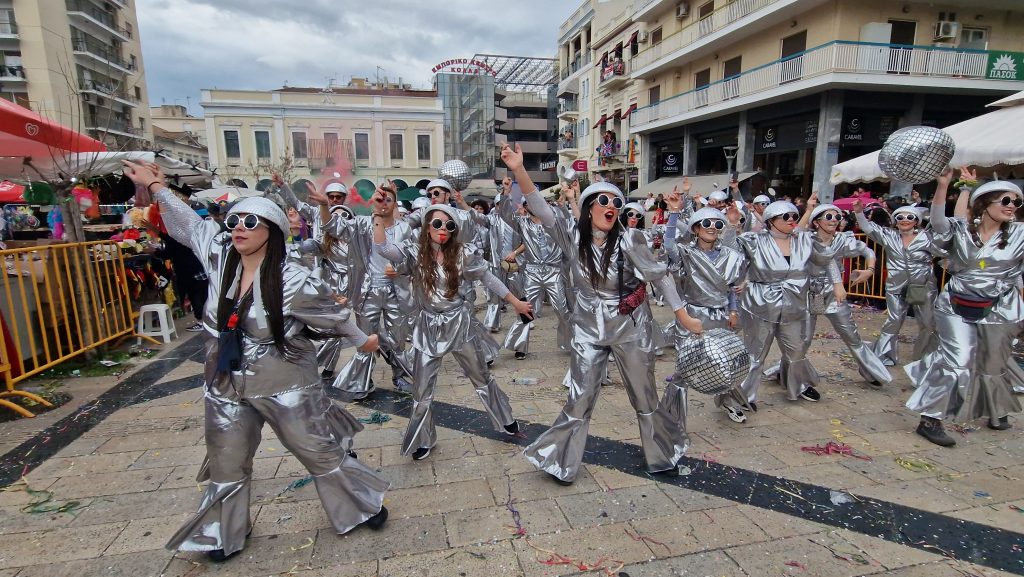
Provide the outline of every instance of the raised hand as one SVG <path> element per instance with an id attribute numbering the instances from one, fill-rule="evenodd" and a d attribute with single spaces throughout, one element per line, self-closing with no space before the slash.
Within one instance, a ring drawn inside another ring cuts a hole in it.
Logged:
<path id="1" fill-rule="evenodd" d="M 509 170 L 514 171 L 523 167 L 524 159 L 523 153 L 520 145 L 517 142 L 514 149 L 507 143 L 502 145 L 500 156 L 503 162 Z"/>
<path id="2" fill-rule="evenodd" d="M 692 187 L 692 185 L 689 180 L 688 177 L 684 177 L 683 180 L 683 192 L 687 195 L 689 195 L 691 191 Z"/>
<path id="3" fill-rule="evenodd" d="M 682 195 L 678 189 L 678 187 L 673 187 L 672 191 L 666 198 L 666 203 L 670 212 L 679 212 L 682 207 Z"/>
<path id="4" fill-rule="evenodd" d="M 807 210 L 812 210 L 819 205 L 818 193 L 814 191 L 810 196 L 807 202 Z"/>
<path id="5" fill-rule="evenodd" d="M 947 167 L 936 179 L 938 188 L 945 190 L 947 189 L 952 179 L 954 172 L 951 167 Z"/>
<path id="6" fill-rule="evenodd" d="M 502 181 L 502 187 L 503 191 L 506 196 L 511 193 L 512 186 L 513 182 L 512 178 L 506 175 Z"/>
<path id="7" fill-rule="evenodd" d="M 154 182 L 158 181 L 162 183 L 164 179 L 162 171 L 158 165 L 142 162 L 136 162 L 128 160 L 122 160 L 124 173 L 134 183 L 139 185 L 146 186 Z M 156 171 L 151 167 L 156 166 Z"/>
<path id="8" fill-rule="evenodd" d="M 858 214 L 863 212 L 864 208 L 864 206 L 862 202 L 858 199 L 853 202 L 852 207 L 854 212 Z"/>
<path id="9" fill-rule="evenodd" d="M 307 197 L 309 202 L 315 204 L 322 206 L 326 206 L 329 204 L 329 200 L 325 194 L 321 192 L 316 191 L 311 185 L 307 185 L 308 194 Z"/>
<path id="10" fill-rule="evenodd" d="M 972 170 L 969 167 L 965 166 L 960 168 L 960 180 L 967 181 L 978 181 L 977 172 Z"/>
<path id="11" fill-rule="evenodd" d="M 275 186 L 280 187 L 285 184 L 283 178 L 279 172 L 274 171 L 271 175 L 271 180 Z"/>

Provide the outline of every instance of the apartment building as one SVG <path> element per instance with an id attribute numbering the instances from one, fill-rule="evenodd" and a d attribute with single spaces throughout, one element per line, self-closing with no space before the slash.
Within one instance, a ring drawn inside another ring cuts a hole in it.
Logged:
<path id="1" fill-rule="evenodd" d="M 205 168 L 209 168 L 209 155 L 206 143 L 205 119 L 190 115 L 185 106 L 164 104 L 150 109 L 154 137 L 153 148 L 181 161 Z"/>
<path id="2" fill-rule="evenodd" d="M 63 124 L 107 143 L 111 149 L 131 149 L 148 148 L 153 139 L 141 47 L 134 0 L 0 0 L 0 97 L 16 102 Z"/>
<path id="3" fill-rule="evenodd" d="M 269 91 L 204 89 L 201 96 L 210 161 L 223 181 L 234 180 L 249 187 L 267 187 L 272 170 L 282 171 L 293 183 L 306 179 L 318 184 L 339 179 L 369 195 L 376 184 L 390 178 L 409 185 L 433 177 L 444 158 L 444 111 L 436 90 L 414 90 L 407 84 L 374 84 L 364 79 L 354 79 L 346 87 L 310 88 L 287 87 Z"/>
<path id="4" fill-rule="evenodd" d="M 804 197 L 817 188 L 826 199 L 835 192 L 827 182 L 831 165 L 877 149 L 895 129 L 910 125 L 946 126 L 985 112 L 985 104 L 1024 87 L 1024 6 L 1015 0 L 966 0 L 944 4 L 921 0 L 706 0 L 587 0 L 561 25 L 559 45 L 559 162 L 596 172 L 638 195 L 670 191 L 685 174 L 703 186 L 725 186 L 729 169 L 750 181 L 743 190 L 751 195 L 772 187 L 781 193 Z M 892 191 L 907 194 L 910 188 L 894 182 Z"/>
<path id="5" fill-rule="evenodd" d="M 771 186 L 781 194 L 805 197 L 817 189 L 825 200 L 836 192 L 827 182 L 832 165 L 877 149 L 894 130 L 909 125 L 947 126 L 985 112 L 985 104 L 1024 88 L 1024 6 L 1018 0 L 960 0 L 956 2 L 869 0 L 634 0 L 629 17 L 630 26 L 638 25 L 636 54 L 630 49 L 624 71 L 637 86 L 638 107 L 629 114 L 630 130 L 640 138 L 643 162 L 639 169 L 643 190 L 667 191 L 683 175 L 725 175 L 728 155 L 735 155 L 736 171 L 755 174 L 746 193 L 755 194 Z M 906 195 L 910 188 L 894 182 L 892 191 Z"/>

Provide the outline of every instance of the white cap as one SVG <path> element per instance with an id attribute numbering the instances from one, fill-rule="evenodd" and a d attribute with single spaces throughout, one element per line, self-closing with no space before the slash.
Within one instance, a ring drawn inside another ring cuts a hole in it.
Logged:
<path id="1" fill-rule="evenodd" d="M 834 211 L 842 215 L 842 210 L 834 204 L 821 204 L 816 207 L 812 212 L 810 218 L 812 222 L 820 216 L 826 212 L 830 211 Z"/>
<path id="2" fill-rule="evenodd" d="M 795 205 L 787 201 L 774 201 L 765 208 L 763 215 L 764 220 L 767 221 L 783 214 L 790 213 L 799 214 L 799 211 Z"/>
<path id="3" fill-rule="evenodd" d="M 756 204 L 761 203 L 766 205 L 771 203 L 772 201 L 770 197 L 766 195 L 758 195 L 753 199 L 753 203 Z"/>
<path id="4" fill-rule="evenodd" d="M 1019 197 L 1024 197 L 1020 187 L 1011 182 L 998 180 L 985 183 L 972 192 L 969 200 L 972 205 L 977 199 L 986 194 L 997 191 L 1004 192 L 1010 192 L 1015 194 Z"/>
<path id="5" fill-rule="evenodd" d="M 431 206 L 431 201 L 428 197 L 422 196 L 412 201 L 411 205 L 414 210 Z"/>
<path id="6" fill-rule="evenodd" d="M 623 212 L 630 210 L 636 211 L 638 213 L 642 216 L 646 213 L 646 211 L 643 206 L 639 203 L 635 202 L 627 203 L 623 208 Z"/>
<path id="7" fill-rule="evenodd" d="M 624 196 L 618 187 L 611 183 L 606 181 L 593 183 L 586 187 L 581 194 L 579 201 L 580 206 L 583 206 L 589 197 L 602 193 L 608 193 L 613 195 L 620 199 L 624 200 Z"/>
<path id="8" fill-rule="evenodd" d="M 343 205 L 335 205 L 330 208 L 330 213 L 340 212 L 344 212 L 348 214 L 348 218 L 350 219 L 354 217 L 354 213 L 351 208 Z"/>
<path id="9" fill-rule="evenodd" d="M 716 190 L 709 195 L 708 198 L 711 201 L 715 201 L 722 202 L 728 200 L 728 195 L 724 191 Z"/>
<path id="10" fill-rule="evenodd" d="M 348 196 L 348 191 L 347 187 L 343 184 L 338 182 L 333 182 L 328 184 L 324 190 L 325 194 L 333 192 L 340 192 L 345 195 Z"/>
<path id="11" fill-rule="evenodd" d="M 691 228 L 704 219 L 719 220 L 724 223 L 727 222 L 726 215 L 719 210 L 714 208 L 703 208 L 694 212 L 690 217 L 687 224 L 688 228 Z"/>
<path id="12" fill-rule="evenodd" d="M 776 190 L 774 188 L 770 187 L 767 190 L 768 195 L 772 196 L 770 197 L 775 197 L 777 194 Z"/>
<path id="13" fill-rule="evenodd" d="M 286 236 L 290 229 L 288 218 L 284 211 L 275 203 L 269 199 L 262 197 L 248 197 L 234 204 L 228 212 L 228 215 L 233 214 L 253 214 L 272 223 L 278 227 Z"/>
<path id="14" fill-rule="evenodd" d="M 427 186 L 428 191 L 433 188 L 438 187 L 442 188 L 450 192 L 454 191 L 454 187 L 445 179 L 438 178 L 430 181 Z"/>
<path id="15" fill-rule="evenodd" d="M 456 241 L 462 241 L 464 236 L 470 231 L 464 231 L 463 222 L 459 214 L 459 210 L 446 204 L 433 204 L 423 211 L 422 220 L 422 227 L 427 227 L 432 219 L 431 215 L 437 211 L 444 212 L 455 223 L 457 228 L 453 237 Z"/>
<path id="16" fill-rule="evenodd" d="M 894 217 L 899 214 L 911 214 L 915 216 L 920 220 L 923 219 L 926 210 L 922 208 L 910 206 L 903 206 L 898 208 L 892 213 Z"/>

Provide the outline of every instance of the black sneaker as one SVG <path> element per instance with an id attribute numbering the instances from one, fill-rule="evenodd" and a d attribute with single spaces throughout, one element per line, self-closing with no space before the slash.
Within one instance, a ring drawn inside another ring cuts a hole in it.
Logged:
<path id="1" fill-rule="evenodd" d="M 203 324 L 198 321 L 184 329 L 189 332 L 200 332 L 204 330 Z"/>
<path id="2" fill-rule="evenodd" d="M 356 452 L 352 450 L 351 450 L 346 454 L 350 457 L 354 459 L 358 459 L 358 456 Z"/>
<path id="3" fill-rule="evenodd" d="M 869 383 L 873 388 L 880 388 L 884 385 L 880 381 L 874 380 Z"/>
<path id="4" fill-rule="evenodd" d="M 221 563 L 233 557 L 242 551 L 236 551 L 229 555 L 225 555 L 224 550 L 222 549 L 217 549 L 215 550 L 207 551 L 206 554 L 209 560 L 216 563 Z"/>
<path id="5" fill-rule="evenodd" d="M 528 355 L 524 352 L 518 351 L 514 355 L 516 360 L 521 360 L 525 359 Z"/>
<path id="6" fill-rule="evenodd" d="M 417 461 L 425 459 L 431 453 L 431 448 L 426 448 L 423 447 L 419 448 L 413 453 L 412 458 Z"/>
<path id="7" fill-rule="evenodd" d="M 568 480 L 564 480 L 554 475 L 555 474 L 548 473 L 553 480 L 560 485 L 564 486 L 568 486 L 572 485 L 575 481 Z"/>
<path id="8" fill-rule="evenodd" d="M 991 420 L 987 423 L 988 428 L 995 430 L 1006 430 L 1012 427 L 1008 420 L 1008 416 L 1004 416 L 995 421 Z"/>
<path id="9" fill-rule="evenodd" d="M 378 530 L 382 529 L 384 524 L 388 518 L 389 513 L 386 507 L 382 506 L 379 512 L 362 523 L 373 530 Z"/>
<path id="10" fill-rule="evenodd" d="M 330 370 L 326 369 L 322 371 L 321 376 L 322 379 L 327 380 L 332 379 L 334 375 L 334 372 Z"/>
<path id="11" fill-rule="evenodd" d="M 511 424 L 505 426 L 504 428 L 507 434 L 514 436 L 519 434 L 520 428 L 518 421 L 514 420 Z"/>
<path id="12" fill-rule="evenodd" d="M 747 403 L 749 407 L 750 407 L 753 412 L 757 412 L 758 410 L 757 402 L 751 401 Z"/>
<path id="13" fill-rule="evenodd" d="M 948 447 L 954 446 L 956 442 L 953 438 L 947 435 L 940 420 L 934 418 L 922 416 L 919 424 L 916 430 L 917 433 L 931 442 L 939 446 Z"/>
<path id="14" fill-rule="evenodd" d="M 486 365 L 489 367 L 493 366 L 494 360 L 495 359 L 491 359 L 486 361 Z"/>
<path id="15" fill-rule="evenodd" d="M 813 402 L 817 402 L 821 399 L 821 395 L 814 388 L 809 386 L 799 395 L 802 399 Z"/>

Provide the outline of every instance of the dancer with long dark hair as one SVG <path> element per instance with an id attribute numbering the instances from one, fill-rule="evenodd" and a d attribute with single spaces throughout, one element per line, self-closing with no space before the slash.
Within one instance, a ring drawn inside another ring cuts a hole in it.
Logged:
<path id="1" fill-rule="evenodd" d="M 207 455 L 197 479 L 209 481 L 197 513 L 170 539 L 167 548 L 206 552 L 213 561 L 221 561 L 242 550 L 250 529 L 250 490 L 253 459 L 260 443 L 263 424 L 269 424 L 283 445 L 309 470 L 328 518 L 339 535 L 363 524 L 380 529 L 388 514 L 382 503 L 389 483 L 348 453 L 344 431 L 361 430 L 359 422 L 323 394 L 312 338 L 342 337 L 366 352 L 376 349 L 378 338 L 361 333 L 347 309 L 337 304 L 335 295 L 307 269 L 286 258 L 285 235 L 289 227 L 286 214 L 268 198 L 247 198 L 233 206 L 224 221 L 230 232 L 222 232 L 218 223 L 205 221 L 164 186 L 164 176 L 158 164 L 125 162 L 125 173 L 132 181 L 153 191 L 169 234 L 192 249 L 210 276 L 210 298 L 205 323 L 219 338 L 208 341 L 205 368 L 205 436 Z"/>
<path id="2" fill-rule="evenodd" d="M 688 438 L 675 419 L 660 407 L 654 380 L 655 355 L 652 332 L 656 327 L 646 297 L 646 282 L 656 283 L 685 329 L 695 333 L 701 333 L 701 322 L 687 314 L 664 264 L 656 261 L 640 230 L 626 231 L 617 220 L 625 201 L 620 190 L 611 183 L 603 182 L 592 184 L 581 193 L 579 223 L 574 227 L 558 217 L 538 192 L 523 165 L 523 155 L 518 144 L 514 150 L 505 144 L 500 156 L 525 194 L 530 211 L 539 218 L 546 231 L 570 259 L 572 283 L 579 291 L 573 316 L 574 335 L 570 360 L 569 397 L 555 423 L 525 450 L 527 460 L 563 484 L 572 483 L 578 475 L 588 434 L 589 422 L 597 401 L 610 355 L 614 355 L 630 400 L 636 412 L 645 461 L 649 472 L 674 472 L 688 445 Z M 512 202 L 520 202 L 514 192 Z"/>
<path id="3" fill-rule="evenodd" d="M 401 448 L 402 455 L 412 454 L 413 460 L 422 460 L 429 455 L 437 440 L 433 419 L 432 404 L 438 373 L 445 355 L 452 353 L 474 386 L 495 429 L 511 435 L 519 434 L 519 425 L 512 415 L 508 398 L 491 375 L 483 352 L 472 342 L 471 309 L 466 306 L 463 288 L 465 284 L 480 280 L 487 288 L 506 300 L 520 315 L 532 315 L 531 305 L 516 298 L 490 271 L 487 263 L 473 246 L 465 243 L 463 239 L 472 234 L 467 221 L 461 218 L 456 209 L 446 204 L 435 204 L 421 211 L 423 221 L 417 239 L 398 245 L 386 236 L 384 223 L 375 216 L 373 232 L 376 251 L 393 263 L 396 268 L 411 274 L 419 310 L 414 319 L 412 338 L 413 405 Z"/>

